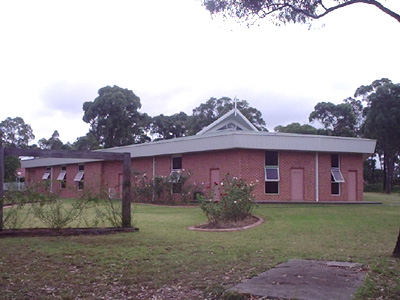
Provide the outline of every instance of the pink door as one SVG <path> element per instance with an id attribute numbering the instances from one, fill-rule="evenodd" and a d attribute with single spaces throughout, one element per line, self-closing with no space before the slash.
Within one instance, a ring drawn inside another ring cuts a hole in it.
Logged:
<path id="1" fill-rule="evenodd" d="M 303 201 L 304 199 L 304 170 L 302 169 L 291 169 L 291 200 L 299 201 Z"/>
<path id="2" fill-rule="evenodd" d="M 210 187 L 213 191 L 214 195 L 214 200 L 219 201 L 220 199 L 220 193 L 219 189 L 220 181 L 220 170 L 218 169 L 211 169 L 210 172 Z"/>
<path id="3" fill-rule="evenodd" d="M 357 199 L 357 171 L 349 171 L 348 174 L 348 200 L 351 201 L 356 201 Z"/>

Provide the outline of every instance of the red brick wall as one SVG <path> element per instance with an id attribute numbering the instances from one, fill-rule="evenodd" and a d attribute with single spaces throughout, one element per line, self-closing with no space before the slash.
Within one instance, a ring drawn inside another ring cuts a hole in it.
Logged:
<path id="1" fill-rule="evenodd" d="M 264 178 L 265 150 L 232 149 L 231 150 L 202 152 L 182 154 L 182 168 L 191 172 L 190 182 L 206 187 L 210 185 L 210 169 L 219 169 L 221 180 L 228 174 L 246 179 L 248 183 L 256 183 L 255 194 L 257 201 L 291 201 L 291 170 L 301 168 L 304 173 L 304 201 L 315 201 L 315 153 L 309 152 L 279 151 L 279 167 L 280 173 L 279 194 L 265 194 Z M 347 181 L 349 171 L 357 171 L 357 200 L 361 201 L 363 197 L 363 158 L 361 154 L 340 154 L 340 168 L 345 180 L 341 185 L 340 196 L 331 195 L 331 153 L 319 153 L 318 157 L 319 167 L 319 201 L 347 201 L 348 190 Z M 85 163 L 85 190 L 98 191 L 102 188 L 106 190 L 110 187 L 120 190 L 122 171 L 122 162 L 114 161 Z M 73 181 L 78 170 L 78 164 L 67 165 L 67 188 L 60 190 L 60 182 L 56 181 L 57 177 L 61 170 L 60 166 L 53 167 L 53 188 L 55 192 L 60 191 L 60 197 L 75 197 L 79 195 L 77 183 Z M 146 158 L 132 158 L 132 170 L 141 174 L 145 173 L 151 179 L 153 175 L 153 157 Z M 171 155 L 155 156 L 155 175 L 169 176 L 171 170 Z M 27 168 L 26 182 L 40 182 L 46 168 Z"/>
<path id="2" fill-rule="evenodd" d="M 363 201 L 363 158 L 362 154 L 339 154 L 340 165 L 340 169 L 345 181 L 344 183 L 340 183 L 340 195 L 331 195 L 331 153 L 319 153 L 319 201 L 348 201 L 348 175 L 349 171 L 357 171 L 357 201 Z"/>

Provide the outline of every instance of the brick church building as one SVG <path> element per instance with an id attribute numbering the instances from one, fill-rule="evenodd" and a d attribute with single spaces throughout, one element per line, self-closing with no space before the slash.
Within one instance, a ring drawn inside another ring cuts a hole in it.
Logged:
<path id="1" fill-rule="evenodd" d="M 179 138 L 112 148 L 98 151 L 117 152 L 130 152 L 132 169 L 140 173 L 146 173 L 148 177 L 167 176 L 185 169 L 191 172 L 190 182 L 210 185 L 214 182 L 220 182 L 226 174 L 242 178 L 249 182 L 257 182 L 254 192 L 256 201 L 363 201 L 363 161 L 375 152 L 376 141 L 367 139 L 327 136 L 260 132 L 248 121 L 240 111 L 234 109 L 229 112 L 193 136 Z M 120 197 L 122 182 L 122 162 L 81 159 L 37 158 L 22 161 L 22 166 L 26 171 L 26 182 L 29 183 L 47 180 L 51 181 L 52 189 L 60 193 L 60 197 L 76 197 L 79 192 L 85 189 L 107 189 L 115 192 L 115 197 Z"/>

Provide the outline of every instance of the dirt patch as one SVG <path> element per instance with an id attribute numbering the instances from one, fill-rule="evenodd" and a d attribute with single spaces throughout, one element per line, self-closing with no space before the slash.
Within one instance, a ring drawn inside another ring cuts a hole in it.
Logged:
<path id="1" fill-rule="evenodd" d="M 8 229 L 0 231 L 0 238 L 17 237 L 31 237 L 54 236 L 66 236 L 89 235 L 94 235 L 111 234 L 123 232 L 135 232 L 140 229 L 132 227 L 130 228 L 119 228 L 107 227 L 105 228 L 66 228 L 60 229 L 40 228 L 18 229 Z"/>
<path id="2" fill-rule="evenodd" d="M 252 228 L 259 225 L 263 223 L 264 220 L 262 218 L 252 215 L 251 215 L 242 220 L 238 221 L 234 221 L 218 224 L 207 223 L 198 225 L 191 227 L 187 228 L 190 230 L 205 231 L 235 231 L 247 229 Z"/>

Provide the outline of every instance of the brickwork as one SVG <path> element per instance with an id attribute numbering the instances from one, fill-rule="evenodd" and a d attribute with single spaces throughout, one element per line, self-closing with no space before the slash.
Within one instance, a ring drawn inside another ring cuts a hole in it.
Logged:
<path id="1" fill-rule="evenodd" d="M 257 201 L 291 201 L 291 173 L 293 169 L 301 169 L 303 176 L 303 195 L 304 201 L 315 201 L 316 194 L 315 183 L 316 154 L 312 152 L 279 151 L 279 165 L 280 177 L 278 194 L 265 194 L 265 176 L 264 172 L 265 162 L 265 150 L 230 149 L 231 150 L 188 153 L 182 154 L 182 168 L 191 172 L 190 182 L 206 187 L 210 185 L 211 175 L 211 170 L 219 170 L 220 181 L 228 174 L 246 179 L 248 183 L 256 183 L 255 194 Z M 346 182 L 340 184 L 340 195 L 331 195 L 331 153 L 318 153 L 318 159 L 319 173 L 318 177 L 319 183 L 319 201 L 348 201 L 348 174 L 352 171 L 357 173 L 356 189 L 356 201 L 363 201 L 363 156 L 359 154 L 340 154 L 340 169 Z M 85 164 L 85 190 L 98 191 L 102 188 L 108 190 L 108 188 L 115 188 L 119 197 L 122 177 L 122 162 L 116 161 L 107 161 L 105 162 L 94 162 Z M 153 157 L 137 158 L 132 158 L 132 170 L 141 174 L 145 173 L 150 179 L 153 175 L 153 165 L 156 175 L 169 176 L 171 171 L 171 154 Z M 78 165 L 67 165 L 67 188 L 61 190 L 60 182 L 56 180 L 61 170 L 61 166 L 52 166 L 53 176 L 53 192 L 60 192 L 60 196 L 69 198 L 78 196 L 77 183 L 73 181 L 78 171 Z M 46 167 L 28 169 L 26 175 L 27 182 L 41 182 Z"/>

